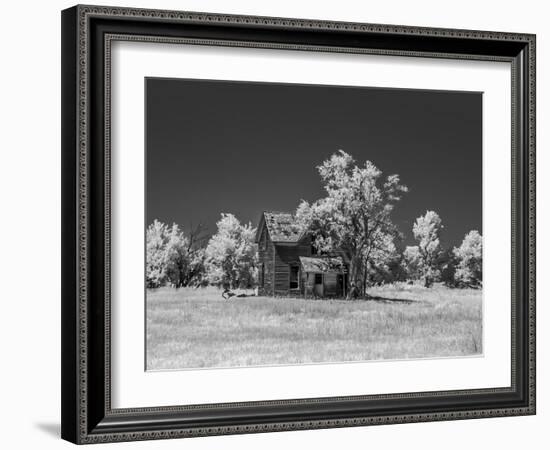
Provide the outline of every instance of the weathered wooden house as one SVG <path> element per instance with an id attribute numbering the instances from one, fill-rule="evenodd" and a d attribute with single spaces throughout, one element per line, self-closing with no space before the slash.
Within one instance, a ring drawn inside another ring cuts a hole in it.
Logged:
<path id="1" fill-rule="evenodd" d="M 257 227 L 256 242 L 258 246 L 259 272 L 259 295 L 270 295 L 314 297 L 343 297 L 346 293 L 346 267 L 341 258 L 337 256 L 317 255 L 313 246 L 311 236 L 301 230 L 292 214 L 276 212 L 264 212 Z"/>

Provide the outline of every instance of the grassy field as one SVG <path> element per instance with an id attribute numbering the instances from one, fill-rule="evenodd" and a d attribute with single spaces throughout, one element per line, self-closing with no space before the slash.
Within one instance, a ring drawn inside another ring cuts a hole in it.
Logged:
<path id="1" fill-rule="evenodd" d="M 214 288 L 192 289 L 188 288 L 151 290 L 147 292 L 147 368 L 151 370 L 312 363 L 457 356 L 482 354 L 482 296 L 480 290 L 454 289 L 438 286 L 428 289 L 419 286 L 400 284 L 369 289 L 370 300 L 308 300 L 289 298 L 252 297 L 223 300 L 220 291 Z"/>

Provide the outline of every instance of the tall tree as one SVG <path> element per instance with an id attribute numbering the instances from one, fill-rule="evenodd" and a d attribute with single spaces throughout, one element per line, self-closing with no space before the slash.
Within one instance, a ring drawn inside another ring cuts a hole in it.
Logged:
<path id="1" fill-rule="evenodd" d="M 175 287 L 187 286 L 193 284 L 197 285 L 202 283 L 204 268 L 203 262 L 204 258 L 204 249 L 201 244 L 204 240 L 201 227 L 192 229 L 188 238 L 177 224 L 168 225 L 156 220 L 147 228 L 146 235 L 146 284 L 148 288 L 156 288 L 169 284 Z"/>
<path id="2" fill-rule="evenodd" d="M 357 296 L 364 291 L 366 285 L 365 268 L 376 264 L 375 259 L 383 251 L 397 231 L 390 217 L 391 212 L 407 188 L 401 184 L 398 175 L 391 175 L 382 180 L 382 173 L 371 161 L 366 161 L 363 166 L 357 166 L 352 156 L 341 150 L 325 161 L 318 168 L 327 196 L 311 204 L 303 200 L 297 209 L 296 216 L 303 229 L 312 233 L 315 245 L 319 251 L 341 254 L 349 268 L 347 293 L 349 297 Z"/>
<path id="3" fill-rule="evenodd" d="M 439 263 L 441 252 L 440 236 L 443 226 L 439 215 L 433 211 L 427 211 L 425 215 L 417 218 L 413 226 L 413 234 L 418 243 L 418 247 L 421 263 L 420 267 L 422 274 L 422 278 L 426 287 L 430 287 L 439 277 L 441 273 Z"/>
<path id="4" fill-rule="evenodd" d="M 458 261 L 455 274 L 455 280 L 459 286 L 468 287 L 481 287 L 482 281 L 482 237 L 477 230 L 471 230 L 464 238 L 460 246 L 454 249 L 454 254 Z"/>
<path id="5" fill-rule="evenodd" d="M 456 287 L 457 284 L 455 278 L 455 274 L 458 262 L 458 260 L 454 252 L 454 249 L 451 247 L 443 250 L 440 256 L 439 261 L 439 267 L 441 268 L 440 281 L 446 285 L 450 287 Z"/>
<path id="6" fill-rule="evenodd" d="M 191 261 L 190 256 L 188 251 L 189 241 L 184 235 L 177 224 L 174 223 L 171 227 L 167 229 L 164 255 L 166 270 L 166 277 L 168 282 L 174 287 L 178 288 L 183 286 L 189 272 Z"/>
<path id="7" fill-rule="evenodd" d="M 233 214 L 222 214 L 221 218 L 217 223 L 217 232 L 211 238 L 205 250 L 205 264 L 208 281 L 212 284 L 227 288 L 250 287 L 254 284 L 256 265 L 256 250 L 254 241 L 255 229 L 249 224 L 243 226 Z"/>
<path id="8" fill-rule="evenodd" d="M 363 278 L 367 281 L 363 283 L 363 294 L 365 297 L 367 286 L 374 283 L 384 283 L 394 281 L 395 272 L 393 273 L 395 265 L 397 264 L 400 256 L 395 245 L 395 237 L 393 233 L 381 234 L 381 237 L 376 241 L 380 244 L 369 250 L 371 254 L 365 255 L 363 269 L 364 273 Z"/>
<path id="9" fill-rule="evenodd" d="M 165 251 L 167 228 L 165 224 L 155 219 L 153 223 L 149 225 L 146 231 L 146 284 L 148 288 L 157 288 L 164 285 L 167 278 L 166 274 Z"/>
<path id="10" fill-rule="evenodd" d="M 419 280 L 422 276 L 422 260 L 418 246 L 407 246 L 403 253 L 403 257 L 402 261 L 403 267 L 408 279 L 413 280 Z"/>
<path id="11" fill-rule="evenodd" d="M 194 227 L 192 226 L 188 234 L 188 239 L 187 252 L 189 256 L 189 267 L 183 279 L 183 286 L 202 286 L 208 283 L 207 282 L 205 271 L 205 245 L 207 244 L 208 238 L 207 229 L 200 223 Z"/>

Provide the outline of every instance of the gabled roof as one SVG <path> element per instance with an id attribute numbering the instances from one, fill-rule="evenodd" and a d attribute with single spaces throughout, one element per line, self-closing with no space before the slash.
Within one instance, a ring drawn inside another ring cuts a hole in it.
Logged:
<path id="1" fill-rule="evenodd" d="M 257 231 L 256 241 L 258 243 L 261 235 L 262 223 L 265 223 L 271 239 L 275 243 L 295 243 L 299 242 L 303 235 L 301 228 L 297 223 L 294 216 L 290 213 L 280 212 L 263 212 Z"/>
<path id="2" fill-rule="evenodd" d="M 304 272 L 311 273 L 345 273 L 346 269 L 343 261 L 341 257 L 306 257 L 300 256 L 299 258 Z"/>

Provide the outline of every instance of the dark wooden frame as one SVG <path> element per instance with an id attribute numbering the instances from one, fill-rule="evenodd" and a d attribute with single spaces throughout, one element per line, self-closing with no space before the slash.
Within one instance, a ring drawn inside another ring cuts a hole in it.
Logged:
<path id="1" fill-rule="evenodd" d="M 76 6 L 62 12 L 62 438 L 77 443 L 87 443 L 335 427 L 535 414 L 535 35 L 365 24 L 88 6 Z M 512 327 L 512 383 L 510 387 L 478 390 L 289 400 L 209 405 L 195 405 L 125 410 L 112 409 L 110 399 L 110 122 L 110 42 L 116 39 L 286 49 L 464 59 L 507 61 L 512 64 Z"/>

